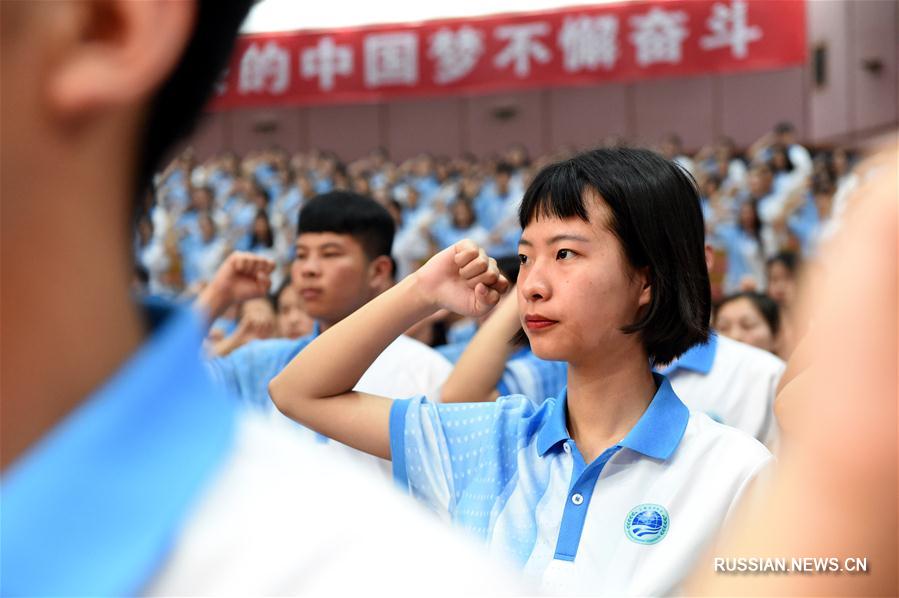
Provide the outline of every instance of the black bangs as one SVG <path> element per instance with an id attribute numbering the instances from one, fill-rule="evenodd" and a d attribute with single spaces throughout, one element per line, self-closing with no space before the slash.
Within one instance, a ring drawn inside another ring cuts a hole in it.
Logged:
<path id="1" fill-rule="evenodd" d="M 519 210 L 520 225 L 523 230 L 534 218 L 547 217 L 562 219 L 576 217 L 589 223 L 587 210 L 583 199 L 584 191 L 589 185 L 587 178 L 579 169 L 575 160 L 567 160 L 546 167 L 539 172 L 526 191 Z"/>
<path id="2" fill-rule="evenodd" d="M 567 160 L 548 166 L 539 172 L 524 195 L 519 214 L 522 229 L 538 217 L 577 218 L 589 223 L 587 201 L 602 201 L 609 210 L 608 228 L 620 243 L 627 260 L 633 268 L 645 268 L 651 288 L 651 300 L 636 321 L 622 328 L 624 333 L 640 335 L 650 360 L 658 364 L 668 363 L 694 345 L 707 341 L 711 306 L 711 293 L 704 252 L 705 235 L 699 195 L 692 177 L 678 165 L 651 151 L 631 148 L 609 148 L 583 152 Z"/>

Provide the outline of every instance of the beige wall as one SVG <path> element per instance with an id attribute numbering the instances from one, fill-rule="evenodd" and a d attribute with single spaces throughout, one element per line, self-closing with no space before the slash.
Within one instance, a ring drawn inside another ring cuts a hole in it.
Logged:
<path id="1" fill-rule="evenodd" d="M 897 61 L 899 54 L 899 14 L 896 0 L 811 0 L 808 4 L 808 34 L 809 58 L 815 45 L 825 45 L 828 55 L 827 83 L 816 87 L 809 66 L 762 72 L 656 80 L 639 83 L 560 88 L 480 96 L 411 100 L 372 104 L 242 110 L 209 115 L 192 141 L 201 157 L 226 148 L 241 152 L 277 144 L 289 150 L 316 148 L 335 150 L 343 159 L 352 159 L 382 145 L 398 160 L 425 151 L 451 156 L 470 150 L 482 156 L 503 149 L 512 143 L 523 143 L 535 154 L 570 145 L 581 147 L 592 145 L 610 135 L 620 135 L 644 145 L 656 142 L 664 133 L 677 132 L 688 148 L 695 149 L 722 133 L 733 137 L 739 145 L 748 145 L 778 121 L 792 120 L 803 139 L 811 143 L 850 142 L 899 123 Z M 879 60 L 883 67 L 878 74 L 863 69 L 864 60 Z M 506 119 L 496 118 L 497 111 L 506 113 Z"/>

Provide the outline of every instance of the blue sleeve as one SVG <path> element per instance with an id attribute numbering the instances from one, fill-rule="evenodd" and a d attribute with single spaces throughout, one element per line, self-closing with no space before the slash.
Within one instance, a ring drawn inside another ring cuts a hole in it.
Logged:
<path id="1" fill-rule="evenodd" d="M 278 339 L 253 341 L 241 347 L 224 357 L 212 359 L 207 362 L 207 367 L 214 381 L 223 386 L 234 397 L 244 402 L 261 407 L 272 407 L 268 392 L 268 384 L 309 341 L 305 338 L 297 340 Z"/>
<path id="2" fill-rule="evenodd" d="M 565 362 L 543 360 L 530 353 L 522 357 L 510 360 L 507 364 L 497 389 L 501 396 L 513 394 L 523 395 L 536 405 L 541 404 L 546 398 L 559 396 L 567 383 L 567 366 Z"/>
<path id="3" fill-rule="evenodd" d="M 496 402 L 451 404 L 431 403 L 422 396 L 413 399 L 393 401 L 390 418 L 390 440 L 394 477 L 397 483 L 438 514 L 452 515 L 465 489 L 487 467 L 492 472 L 511 472 L 519 440 L 521 422 L 533 411 L 533 407 L 522 397 L 507 397 Z M 502 475 L 492 474 L 491 478 L 500 486 L 505 481 Z"/>
<path id="4" fill-rule="evenodd" d="M 789 218 L 788 223 L 788 228 L 799 240 L 803 250 L 803 254 L 808 255 L 809 248 L 819 224 L 817 210 L 812 200 L 807 200 L 800 209 Z"/>

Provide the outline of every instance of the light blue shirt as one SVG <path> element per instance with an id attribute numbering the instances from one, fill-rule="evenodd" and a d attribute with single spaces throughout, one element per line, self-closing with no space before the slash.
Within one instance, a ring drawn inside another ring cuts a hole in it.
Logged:
<path id="1" fill-rule="evenodd" d="M 449 328 L 447 332 L 447 340 L 449 344 L 462 343 L 466 344 L 471 341 L 479 329 L 476 321 L 472 320 L 468 320 L 465 324 L 457 324 Z"/>
<path id="2" fill-rule="evenodd" d="M 559 396 L 567 384 L 567 363 L 560 361 L 551 361 L 540 359 L 528 348 L 524 348 L 513 355 L 508 361 L 497 387 L 498 392 L 502 395 L 521 394 L 538 404 L 548 397 Z"/>
<path id="3" fill-rule="evenodd" d="M 762 242 L 731 222 L 717 226 L 714 233 L 715 241 L 725 248 L 727 259 L 727 267 L 725 285 L 725 291 L 729 293 L 736 292 L 739 288 L 740 282 L 745 276 L 750 275 L 754 277 L 759 285 L 764 285 L 764 256 Z"/>
<path id="4" fill-rule="evenodd" d="M 559 396 L 567 384 L 567 373 L 568 367 L 566 362 L 542 360 L 526 348 L 513 355 L 507 364 L 497 388 L 501 395 L 520 394 L 539 404 L 546 397 Z M 707 343 L 694 345 L 674 361 L 662 368 L 657 368 L 658 372 L 668 377 L 676 376 L 679 370 L 688 370 L 704 375 L 708 374 L 713 365 L 718 344 L 717 333 L 711 333 Z M 720 416 L 710 414 L 715 420 L 720 421 Z"/>
<path id="5" fill-rule="evenodd" d="M 771 462 L 771 454 L 750 436 L 690 410 L 681 402 L 664 375 L 653 374 L 658 391 L 631 431 L 587 464 L 567 429 L 566 393 L 537 405 L 522 396 L 508 396 L 491 403 L 435 404 L 421 398 L 394 401 L 390 415 L 390 438 L 394 475 L 398 483 L 433 511 L 484 540 L 491 551 L 519 563 L 527 580 L 535 582 L 543 593 L 566 595 L 661 595 L 675 592 L 714 538 L 754 477 Z"/>
<path id="6" fill-rule="evenodd" d="M 214 381 L 224 386 L 232 396 L 254 406 L 268 408 L 272 405 L 268 390 L 268 383 L 282 371 L 297 354 L 317 337 L 319 330 L 317 322 L 312 333 L 298 339 L 269 339 L 252 341 L 223 357 L 213 359 L 208 362 L 208 369 Z"/>
<path id="7" fill-rule="evenodd" d="M 2 477 L 2 591 L 4 595 L 57 595 L 121 596 L 139 593 L 163 565 L 193 507 L 230 452 L 235 426 L 235 405 L 208 381 L 199 355 L 203 332 L 198 316 L 187 310 L 170 313 L 143 346 L 104 384 L 14 463 Z"/>
<path id="8" fill-rule="evenodd" d="M 468 340 L 464 341 L 446 344 L 435 347 L 435 350 L 448 360 L 451 364 L 456 364 L 468 346 L 469 342 Z"/>
<path id="9" fill-rule="evenodd" d="M 787 222 L 789 230 L 796 236 L 800 243 L 802 256 L 806 258 L 814 257 L 820 224 L 819 217 L 813 194 L 808 194 L 805 201 L 801 207 L 791 215 Z"/>
<path id="10" fill-rule="evenodd" d="M 431 228 L 431 234 L 440 251 L 464 239 L 470 239 L 480 244 L 486 244 L 489 234 L 483 227 L 476 223 L 465 229 L 457 228 L 450 219 L 439 219 Z"/>
<path id="11" fill-rule="evenodd" d="M 547 499 L 565 504 L 552 558 L 574 562 L 582 542 L 603 542 L 604 536 L 582 538 L 582 529 L 600 475 L 608 461 L 624 448 L 649 458 L 664 461 L 675 451 L 687 425 L 690 414 L 663 376 L 654 374 L 658 390 L 644 414 L 623 440 L 607 449 L 591 463 L 585 463 L 567 431 L 565 391 L 557 398 L 548 398 L 538 407 L 523 396 L 505 396 L 492 403 L 442 404 L 428 402 L 424 397 L 394 401 L 390 417 L 390 438 L 395 480 L 431 509 L 449 515 L 454 522 L 494 544 L 500 543 L 504 552 L 523 565 L 529 560 L 540 530 L 534 508 Z M 497 528 L 507 530 L 499 535 Z"/>

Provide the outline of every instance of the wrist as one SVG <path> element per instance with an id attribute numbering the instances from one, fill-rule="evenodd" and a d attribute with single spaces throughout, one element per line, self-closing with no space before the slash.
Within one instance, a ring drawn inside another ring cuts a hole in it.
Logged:
<path id="1" fill-rule="evenodd" d="M 196 304 L 204 313 L 210 323 L 216 320 L 228 307 L 222 293 L 213 284 L 209 284 L 199 295 Z"/>
<path id="2" fill-rule="evenodd" d="M 430 315 L 437 311 L 440 307 L 434 295 L 428 292 L 419 279 L 418 272 L 414 272 L 401 281 L 394 290 L 403 296 L 403 305 L 407 305 L 417 321 Z"/>

